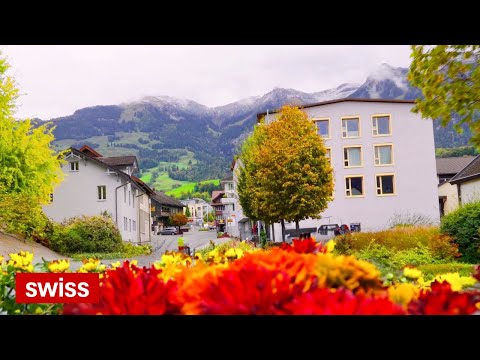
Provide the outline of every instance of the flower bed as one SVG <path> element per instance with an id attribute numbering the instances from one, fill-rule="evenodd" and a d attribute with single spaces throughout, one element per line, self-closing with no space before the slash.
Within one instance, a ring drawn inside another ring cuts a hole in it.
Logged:
<path id="1" fill-rule="evenodd" d="M 267 250 L 234 247 L 224 251 L 212 250 L 204 260 L 200 257 L 192 258 L 184 254 L 170 253 L 163 255 L 161 260 L 150 267 L 139 268 L 134 262 L 116 263 L 107 268 L 97 260 L 86 260 L 79 272 L 100 272 L 100 302 L 96 304 L 70 304 L 51 309 L 49 313 L 80 314 L 272 314 L 278 315 L 299 314 L 355 314 L 359 315 L 420 314 L 472 314 L 479 310 L 480 292 L 474 289 L 459 289 L 472 285 L 472 278 L 465 280 L 452 275 L 448 278 L 430 281 L 420 281 L 422 273 L 416 269 L 408 268 L 402 281 L 389 280 L 388 287 L 374 264 L 345 255 L 332 254 L 333 243 L 329 243 L 324 247 L 311 239 L 300 240 L 294 239 L 292 245 L 287 244 Z M 12 273 L 16 271 L 32 271 L 30 254 L 15 254 L 2 264 L 1 290 L 14 286 Z M 68 272 L 68 265 L 61 261 L 42 264 L 45 271 Z M 21 303 L 18 309 L 2 309 L 9 312 L 35 313 L 35 309 L 21 309 Z M 455 291 L 450 284 L 449 279 L 457 282 Z M 480 270 L 477 266 L 474 276 L 480 278 Z M 13 301 L 10 294 L 3 300 Z"/>

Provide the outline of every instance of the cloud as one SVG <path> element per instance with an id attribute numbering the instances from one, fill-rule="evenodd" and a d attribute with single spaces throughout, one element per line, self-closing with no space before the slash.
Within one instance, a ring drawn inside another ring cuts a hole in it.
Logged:
<path id="1" fill-rule="evenodd" d="M 43 119 L 68 115 L 82 107 L 120 103 L 137 100 L 145 96 L 160 96 L 165 95 L 192 100 L 207 106 L 224 105 L 251 96 L 262 95 L 272 90 L 275 86 L 295 89 L 307 92 L 313 92 L 335 87 L 343 83 L 363 83 L 370 72 L 384 62 L 396 67 L 409 65 L 409 46 L 403 46 L 253 46 L 83 46 L 0 46 L 0 50 L 6 54 L 12 67 L 11 72 L 19 84 L 21 93 L 17 115 L 21 117 L 39 117 Z"/>

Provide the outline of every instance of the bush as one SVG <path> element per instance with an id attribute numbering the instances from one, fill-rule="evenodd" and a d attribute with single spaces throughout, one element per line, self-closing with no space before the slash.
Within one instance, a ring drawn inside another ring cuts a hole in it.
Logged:
<path id="1" fill-rule="evenodd" d="M 419 213 L 413 213 L 407 212 L 401 213 L 395 212 L 389 220 L 389 226 L 390 228 L 410 226 L 426 226 L 433 225 L 434 221 L 429 217 L 423 214 Z"/>
<path id="2" fill-rule="evenodd" d="M 430 251 L 432 256 L 439 259 L 450 260 L 460 256 L 457 245 L 453 243 L 453 238 L 447 235 L 440 233 L 437 227 L 410 227 L 399 227 L 388 230 L 376 232 L 357 232 L 335 237 L 336 244 L 335 251 L 341 254 L 350 254 L 369 247 L 373 243 L 385 246 L 387 249 L 399 251 L 410 249 L 414 249 L 420 246 L 426 246 Z"/>
<path id="3" fill-rule="evenodd" d="M 152 254 L 153 250 L 152 246 L 148 244 L 144 245 L 138 245 L 130 243 L 122 243 L 122 250 L 117 252 L 101 253 L 96 252 L 94 253 L 85 253 L 71 254 L 72 259 L 76 260 L 93 259 L 111 259 L 128 258 L 141 255 L 148 255 Z"/>
<path id="4" fill-rule="evenodd" d="M 477 202 L 468 203 L 451 212 L 443 217 L 440 228 L 441 232 L 453 236 L 456 242 L 459 246 L 459 250 L 462 255 L 461 261 L 473 263 L 480 263 L 480 237 L 479 233 L 480 227 L 480 201 L 475 201 Z"/>
<path id="5" fill-rule="evenodd" d="M 51 239 L 51 248 L 63 254 L 88 253 L 102 253 L 117 252 L 123 250 L 123 245 L 120 233 L 116 225 L 109 217 L 101 216 L 83 216 L 71 218 L 58 226 Z"/>
<path id="6" fill-rule="evenodd" d="M 434 278 L 437 274 L 453 273 L 458 272 L 462 276 L 467 276 L 472 275 L 473 271 L 474 265 L 470 264 L 456 263 L 447 263 L 443 264 L 434 264 L 422 265 L 417 268 L 423 273 L 425 280 L 430 280 Z"/>

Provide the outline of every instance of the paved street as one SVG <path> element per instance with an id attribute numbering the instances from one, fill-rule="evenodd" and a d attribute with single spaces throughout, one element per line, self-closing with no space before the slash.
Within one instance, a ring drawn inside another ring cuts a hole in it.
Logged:
<path id="1" fill-rule="evenodd" d="M 26 243 L 9 235 L 0 234 L 0 255 L 6 256 L 10 253 L 15 253 L 21 250 L 29 251 L 34 253 L 34 264 L 42 262 L 42 258 L 49 261 L 66 257 L 58 254 L 39 244 L 30 241 Z M 131 259 L 138 259 L 138 266 L 147 266 L 160 259 L 162 254 L 167 250 L 175 250 L 178 248 L 177 241 L 180 235 L 155 235 L 153 241 L 154 252 L 150 255 L 146 256 L 135 256 Z M 208 245 L 210 240 L 214 240 L 216 244 L 223 243 L 231 239 L 227 238 L 216 239 L 216 231 L 200 231 L 192 229 L 182 235 L 185 241 L 185 245 L 189 246 L 192 252 L 200 249 Z M 81 261 L 71 261 L 71 269 L 76 270 L 82 265 Z M 123 259 L 117 259 L 113 260 L 102 260 L 101 262 L 105 264 L 109 264 Z"/>

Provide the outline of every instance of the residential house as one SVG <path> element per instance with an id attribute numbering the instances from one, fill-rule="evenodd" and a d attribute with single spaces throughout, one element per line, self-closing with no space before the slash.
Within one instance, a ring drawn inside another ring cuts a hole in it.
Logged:
<path id="1" fill-rule="evenodd" d="M 164 192 L 155 191 L 155 193 L 151 199 L 151 214 L 153 221 L 154 232 L 156 233 L 161 230 L 168 225 L 168 218 L 173 215 L 177 213 L 184 213 L 183 208 L 186 206 L 178 200 L 172 197 L 168 196 Z"/>
<path id="2" fill-rule="evenodd" d="M 436 163 L 438 182 L 438 190 L 440 214 L 442 216 L 456 209 L 459 203 L 458 201 L 457 186 L 452 184 L 449 182 L 452 178 L 469 164 L 470 164 L 475 157 L 473 156 L 465 156 L 463 157 L 457 157 L 437 158 Z"/>
<path id="3" fill-rule="evenodd" d="M 480 155 L 478 155 L 468 164 L 453 177 L 449 182 L 456 189 L 458 202 L 458 206 L 471 202 L 475 201 L 480 200 Z"/>
<path id="4" fill-rule="evenodd" d="M 300 228 L 308 228 L 337 223 L 365 231 L 385 230 L 393 217 L 415 213 L 427 216 L 436 222 L 439 222 L 439 210 L 433 129 L 432 121 L 426 121 L 418 114 L 412 113 L 413 101 L 402 100 L 365 99 L 344 98 L 300 106 L 315 123 L 319 135 L 323 138 L 334 173 L 334 199 L 328 204 L 328 208 L 321 214 L 321 219 L 307 219 L 300 222 Z M 278 112 L 257 114 L 257 119 L 265 118 L 265 124 L 274 121 Z M 281 234 L 280 225 L 275 223 L 275 234 Z"/>
<path id="5" fill-rule="evenodd" d="M 56 222 L 60 222 L 71 217 L 85 215 L 91 216 L 103 213 L 108 213 L 119 228 L 123 241 L 138 243 L 150 241 L 150 231 L 146 231 L 146 228 L 150 229 L 151 220 L 149 214 L 145 214 L 145 210 L 150 208 L 150 197 L 153 191 L 139 179 L 132 175 L 138 171 L 138 164 L 135 156 L 104 157 L 93 149 L 85 145 L 81 149 L 69 148 L 64 157 L 66 163 L 62 165 L 62 170 L 65 174 L 65 180 L 54 190 L 51 203 L 43 208 L 45 214 Z"/>
<path id="6" fill-rule="evenodd" d="M 223 213 L 225 209 L 225 205 L 221 202 L 221 198 L 223 198 L 224 192 L 225 194 L 224 190 L 216 190 L 212 191 L 212 201 L 211 205 L 215 213 L 215 225 L 217 229 L 217 231 L 221 232 L 225 232 L 225 219 Z"/>
<path id="7" fill-rule="evenodd" d="M 213 210 L 212 206 L 203 199 L 199 198 L 193 198 L 191 199 L 181 200 L 179 201 L 185 205 L 185 209 L 188 208 L 191 215 L 190 219 L 194 224 L 199 225 L 203 224 L 204 220 L 204 216 Z"/>

